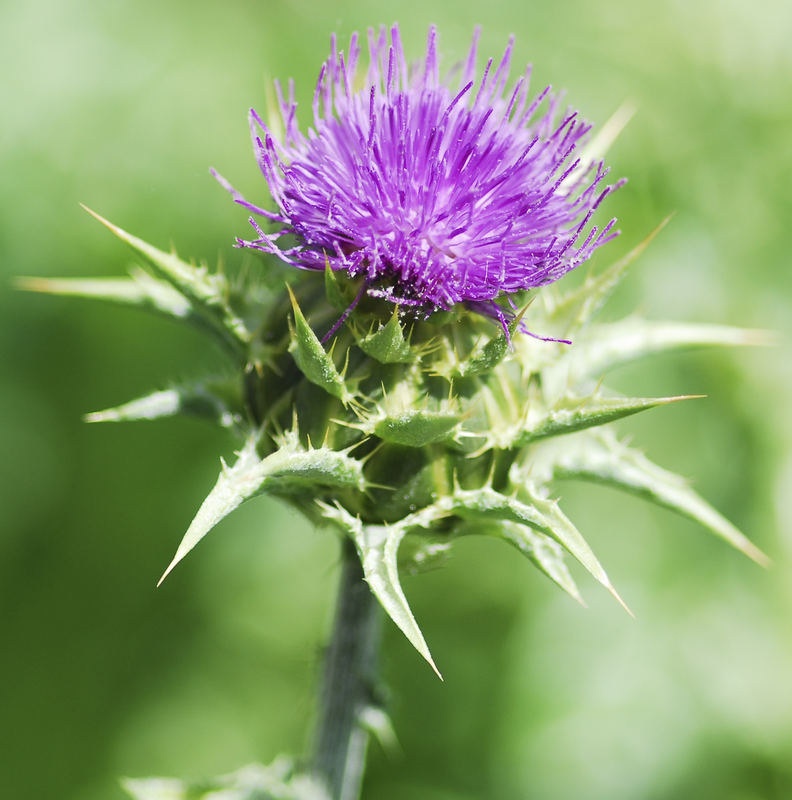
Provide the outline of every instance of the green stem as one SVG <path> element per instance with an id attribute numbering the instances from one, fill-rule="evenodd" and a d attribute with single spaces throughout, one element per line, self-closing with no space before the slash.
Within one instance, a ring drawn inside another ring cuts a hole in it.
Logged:
<path id="1" fill-rule="evenodd" d="M 369 734 L 361 722 L 361 714 L 375 703 L 375 689 L 381 622 L 380 608 L 364 579 L 358 555 L 351 541 L 344 539 L 342 543 L 342 569 L 333 634 L 326 656 L 321 697 L 320 713 L 314 761 L 314 772 L 325 784 L 332 800 L 358 800 L 364 771 Z"/>

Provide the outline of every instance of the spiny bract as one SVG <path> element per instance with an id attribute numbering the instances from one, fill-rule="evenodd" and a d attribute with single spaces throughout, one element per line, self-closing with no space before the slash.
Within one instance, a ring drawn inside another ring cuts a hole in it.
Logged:
<path id="1" fill-rule="evenodd" d="M 399 309 L 379 298 L 363 298 L 326 348 L 315 334 L 330 327 L 358 289 L 350 281 L 340 282 L 329 268 L 323 277 L 302 271 L 287 294 L 234 286 L 222 272 L 212 273 L 151 246 L 99 218 L 142 256 L 150 271 L 135 270 L 129 279 L 27 280 L 25 285 L 36 290 L 96 297 L 141 307 L 198 325 L 225 350 L 233 367 L 226 376 L 170 388 L 88 417 L 91 421 L 140 420 L 184 414 L 202 417 L 233 431 L 243 443 L 233 464 L 225 465 L 184 537 L 165 575 L 221 520 L 246 500 L 264 492 L 285 499 L 317 524 L 328 524 L 355 542 L 369 586 L 388 614 L 434 668 L 430 653 L 401 588 L 398 574 L 431 566 L 458 537 L 473 534 L 502 538 L 530 559 L 538 569 L 575 598 L 581 598 L 562 556 L 567 552 L 610 591 L 614 591 L 607 574 L 584 539 L 553 497 L 554 478 L 575 478 L 609 484 L 651 500 L 696 520 L 761 564 L 765 556 L 677 476 L 651 463 L 641 452 L 620 441 L 607 422 L 683 398 L 633 398 L 614 395 L 603 388 L 600 379 L 612 367 L 663 350 L 702 345 L 748 345 L 763 342 L 762 334 L 723 326 L 654 322 L 632 317 L 616 323 L 598 323 L 592 319 L 642 246 L 565 296 L 546 286 L 513 322 L 511 335 L 487 318 L 462 307 L 421 320 L 401 318 Z M 574 339 L 574 345 L 541 341 L 513 332 L 521 320 L 534 329 Z"/>
<path id="2" fill-rule="evenodd" d="M 225 376 L 167 389 L 88 417 L 91 421 L 149 419 L 180 414 L 200 415 L 232 431 L 243 442 L 234 463 L 226 466 L 189 527 L 165 576 L 216 524 L 246 500 L 264 492 L 282 498 L 315 522 L 333 527 L 355 543 L 368 584 L 388 614 L 434 669 L 430 653 L 400 586 L 399 571 L 421 569 L 437 561 L 458 537 L 474 534 L 503 538 L 571 596 L 580 597 L 563 557 L 566 552 L 615 595 L 609 578 L 586 541 L 553 498 L 556 477 L 597 481 L 630 491 L 698 521 L 755 560 L 765 562 L 765 556 L 681 480 L 617 438 L 608 422 L 682 398 L 625 398 L 605 391 L 600 380 L 612 367 L 662 350 L 699 345 L 742 345 L 762 342 L 761 334 L 721 326 L 650 322 L 635 317 L 604 325 L 593 318 L 645 242 L 620 261 L 563 296 L 551 285 L 532 295 L 530 291 L 563 275 L 611 235 L 612 222 L 575 243 L 607 189 L 599 189 L 605 168 L 567 159 L 588 128 L 569 114 L 554 128 L 557 100 L 536 124 L 530 122 L 538 104 L 527 101 L 527 76 L 504 96 L 511 45 L 492 76 L 489 63 L 473 97 L 475 40 L 455 94 L 439 81 L 433 31 L 423 69 L 408 72 L 395 27 L 388 48 L 384 33 L 372 39 L 367 93 L 354 89 L 358 51 L 353 38 L 348 65 L 335 50 L 321 73 L 315 101 L 314 129 L 305 138 L 296 128 L 294 98 L 281 102 L 286 138 L 254 135 L 256 154 L 279 209 L 271 213 L 237 200 L 282 225 L 282 232 L 247 243 L 306 269 L 291 271 L 289 291 L 265 289 L 261 282 L 231 283 L 225 274 L 187 263 L 98 218 L 139 253 L 148 268 L 121 280 L 24 280 L 28 289 L 101 298 L 145 308 L 196 325 L 213 337 L 229 358 Z M 297 237 L 287 250 L 277 243 L 284 232 Z M 523 335 L 526 330 L 541 332 L 550 342 Z M 492 305 L 504 295 L 508 306 Z"/>

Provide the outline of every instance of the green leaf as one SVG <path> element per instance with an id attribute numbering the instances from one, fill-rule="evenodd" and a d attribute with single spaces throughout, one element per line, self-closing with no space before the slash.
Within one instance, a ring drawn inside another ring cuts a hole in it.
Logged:
<path id="1" fill-rule="evenodd" d="M 526 483 L 520 490 L 521 498 L 506 496 L 488 487 L 474 490 L 466 490 L 456 487 L 453 494 L 441 497 L 435 503 L 420 510 L 402 520 L 399 525 L 407 530 L 414 527 L 431 528 L 438 520 L 451 515 L 467 520 L 506 521 L 527 526 L 553 539 L 582 564 L 585 569 L 612 594 L 627 611 L 631 613 L 612 585 L 604 569 L 583 537 L 561 510 L 557 502 L 541 497 L 531 485 Z"/>
<path id="2" fill-rule="evenodd" d="M 320 502 L 324 516 L 352 538 L 359 554 L 365 577 L 371 590 L 389 616 L 442 680 L 422 633 L 412 613 L 400 584 L 398 569 L 398 549 L 405 532 L 404 526 L 364 525 L 359 518 L 354 517 L 339 505 L 331 506 Z"/>
<path id="3" fill-rule="evenodd" d="M 602 374 L 615 367 L 653 353 L 702 346 L 754 346 L 771 344 L 775 338 L 767 331 L 744 329 L 717 325 L 646 321 L 636 317 L 612 324 L 591 326 L 574 344 L 559 361 L 557 367 L 551 367 L 547 373 L 557 372 L 556 382 L 566 385 L 573 385 L 587 378 L 599 378 Z"/>
<path id="4" fill-rule="evenodd" d="M 359 347 L 368 355 L 381 363 L 387 364 L 392 363 L 406 363 L 415 360 L 398 318 L 398 307 L 394 307 L 392 315 L 388 322 L 380 327 L 376 332 L 370 333 L 358 341 Z"/>
<path id="5" fill-rule="evenodd" d="M 433 534 L 431 530 L 422 529 L 419 533 L 407 534 L 400 549 L 400 568 L 413 574 L 434 569 L 444 564 L 454 541 L 462 536 L 481 536 L 500 539 L 508 543 L 525 556 L 544 574 L 581 604 L 585 605 L 564 560 L 563 550 L 559 544 L 548 536 L 526 526 L 502 520 L 484 520 L 478 518 L 474 520 L 461 521 L 448 532 Z"/>
<path id="6" fill-rule="evenodd" d="M 544 574 L 581 604 L 585 604 L 564 560 L 564 552 L 560 545 L 548 536 L 527 526 L 504 520 L 484 520 L 478 518 L 461 523 L 453 529 L 453 538 L 473 535 L 501 539 L 515 548 L 526 557 Z"/>
<path id="7" fill-rule="evenodd" d="M 461 359 L 454 344 L 450 342 L 442 358 L 432 365 L 434 373 L 451 381 L 488 374 L 506 357 L 512 346 L 512 341 L 520 326 L 524 315 L 531 303 L 529 301 L 524 307 L 511 321 L 508 325 L 508 332 L 500 330 L 485 341 L 483 345 L 477 343 L 472 352 L 465 358 Z"/>
<path id="8" fill-rule="evenodd" d="M 370 433 L 385 441 L 395 444 L 412 447 L 419 447 L 445 439 L 449 436 L 461 419 L 461 415 L 423 410 L 408 410 L 395 415 L 387 415 L 380 418 L 370 427 Z M 362 427 L 369 433 L 369 426 L 362 422 Z"/>
<path id="9" fill-rule="evenodd" d="M 104 300 L 123 305 L 132 306 L 155 311 L 171 318 L 184 319 L 191 317 L 193 313 L 189 302 L 168 284 L 158 280 L 140 270 L 132 270 L 130 278 L 57 279 L 26 277 L 15 279 L 16 286 L 24 290 L 67 296 L 73 296 Z"/>
<path id="10" fill-rule="evenodd" d="M 488 373 L 503 360 L 509 350 L 509 338 L 502 332 L 489 339 L 483 347 L 475 352 L 467 359 L 458 365 L 458 377 L 470 377 Z M 511 330 L 510 334 L 515 332 Z"/>
<path id="11" fill-rule="evenodd" d="M 280 448 L 261 461 L 261 470 L 270 472 L 267 476 L 268 488 L 281 493 L 303 492 L 307 488 L 324 487 L 338 489 L 351 489 L 361 492 L 366 492 L 367 482 L 363 472 L 363 462 L 348 455 L 348 450 L 356 448 L 358 442 L 342 452 L 326 447 L 304 449 L 301 445 L 296 431 L 289 431 L 280 438 Z"/>
<path id="12" fill-rule="evenodd" d="M 442 681 L 442 676 L 436 666 L 420 629 L 412 613 L 399 581 L 397 557 L 399 545 L 404 535 L 403 528 L 372 525 L 361 526 L 355 539 L 366 579 L 371 589 L 388 614 L 416 649 L 425 659 Z"/>
<path id="13" fill-rule="evenodd" d="M 93 211 L 84 206 L 85 210 L 143 257 L 157 277 L 167 282 L 187 300 L 194 312 L 202 318 L 224 345 L 241 358 L 245 358 L 251 335 L 244 323 L 227 304 L 229 287 L 224 275 L 217 273 L 211 273 L 205 268 L 196 267 L 183 261 L 174 253 L 166 253 L 114 225 Z"/>
<path id="14" fill-rule="evenodd" d="M 399 550 L 399 566 L 401 571 L 413 575 L 438 568 L 444 565 L 447 561 L 453 540 L 456 535 L 456 529 L 453 534 L 435 535 L 428 531 L 422 531 L 415 535 L 407 534 L 403 540 Z"/>
<path id="15" fill-rule="evenodd" d="M 554 442 L 541 445 L 531 454 L 531 474 L 542 474 L 547 477 L 574 478 L 606 484 L 630 492 L 696 521 L 764 567 L 770 563 L 768 557 L 751 542 L 734 526 L 691 489 L 683 478 L 654 464 L 640 452 L 620 442 L 609 431 L 583 433 L 566 443 Z"/>
<path id="16" fill-rule="evenodd" d="M 541 496 L 527 483 L 520 491 L 521 499 L 506 496 L 489 488 L 466 490 L 457 487 L 452 495 L 442 498 L 435 504 L 439 509 L 466 519 L 501 520 L 527 526 L 553 539 L 582 564 L 584 568 L 619 601 L 626 611 L 631 612 L 614 588 L 607 574 L 584 538 L 561 510 L 556 502 Z M 417 512 L 413 516 L 417 517 L 423 512 Z"/>
<path id="17" fill-rule="evenodd" d="M 563 551 L 558 543 L 546 535 L 533 530 L 526 526 L 504 521 L 497 527 L 498 535 L 531 560 L 538 569 L 581 604 L 583 600 L 563 558 Z"/>
<path id="18" fill-rule="evenodd" d="M 587 398 L 578 398 L 568 395 L 553 408 L 532 421 L 526 421 L 525 425 L 519 427 L 511 446 L 520 447 L 536 440 L 574 432 L 587 428 L 599 426 L 636 413 L 653 408 L 700 396 L 681 396 L 654 398 L 591 397 Z"/>
<path id="19" fill-rule="evenodd" d="M 323 346 L 307 322 L 290 287 L 287 286 L 293 310 L 294 327 L 289 348 L 298 366 L 308 380 L 339 399 L 346 406 L 354 401 L 354 396 L 348 389 L 342 376 L 336 368 L 331 355 L 326 352 Z"/>
<path id="20" fill-rule="evenodd" d="M 324 273 L 326 297 L 331 306 L 340 312 L 346 311 L 350 304 L 345 298 L 342 291 L 335 274 L 330 266 L 329 261 L 326 256 Z"/>
<path id="21" fill-rule="evenodd" d="M 205 419 L 226 428 L 231 428 L 241 421 L 240 411 L 232 409 L 230 405 L 206 386 L 195 385 L 177 387 L 152 393 L 119 406 L 87 414 L 84 420 L 89 423 L 152 420 L 179 415 L 192 416 Z"/>
<path id="22" fill-rule="evenodd" d="M 99 411 L 86 414 L 84 418 L 88 423 L 148 420 L 174 416 L 180 413 L 181 405 L 181 399 L 178 390 L 170 389 L 171 390 L 158 391 L 118 406 Z"/>
<path id="23" fill-rule="evenodd" d="M 183 538 L 173 559 L 160 579 L 158 586 L 182 559 L 221 521 L 245 501 L 266 491 L 287 494 L 298 492 L 304 497 L 308 497 L 319 488 L 354 489 L 364 492 L 366 485 L 361 462 L 343 453 L 328 448 L 302 449 L 295 433 L 286 434 L 280 449 L 262 459 L 257 455 L 256 444 L 258 434 L 251 435 L 238 455 L 238 459 L 231 468 L 223 464 L 223 468 L 214 487 L 204 501 Z"/>

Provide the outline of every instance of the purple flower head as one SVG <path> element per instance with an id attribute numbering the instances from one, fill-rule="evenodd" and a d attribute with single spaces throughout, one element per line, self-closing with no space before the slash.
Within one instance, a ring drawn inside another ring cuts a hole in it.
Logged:
<path id="1" fill-rule="evenodd" d="M 347 54 L 339 52 L 333 36 L 331 55 L 321 68 L 313 99 L 313 125 L 304 135 L 297 126 L 293 81 L 286 96 L 276 83 L 283 131 L 280 137 L 251 109 L 250 124 L 256 157 L 278 210 L 273 212 L 250 204 L 218 176 L 240 204 L 280 226 L 274 233 L 266 233 L 251 216 L 256 238 L 238 244 L 273 254 L 295 267 L 318 270 L 329 268 L 363 278 L 361 291 L 426 314 L 461 303 L 504 320 L 495 298 L 555 281 L 588 258 L 596 248 L 616 236 L 613 219 L 602 228 L 587 228 L 591 215 L 614 186 L 602 186 L 608 171 L 603 164 L 585 164 L 574 154 L 592 127 L 571 110 L 559 115 L 561 97 L 550 94 L 550 87 L 529 99 L 530 68 L 507 90 L 513 36 L 498 66 L 490 59 L 479 77 L 476 69 L 477 29 L 466 61 L 441 80 L 434 27 L 430 29 L 424 61 L 410 65 L 405 59 L 398 26 L 368 33 L 369 67 L 361 68 L 357 33 L 352 36 Z"/>

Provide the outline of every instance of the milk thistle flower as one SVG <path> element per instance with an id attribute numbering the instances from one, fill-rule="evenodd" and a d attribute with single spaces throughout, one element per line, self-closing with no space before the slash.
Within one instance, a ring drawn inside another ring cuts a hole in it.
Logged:
<path id="1" fill-rule="evenodd" d="M 430 28 L 424 62 L 407 65 L 398 26 L 368 33 L 369 66 L 363 70 L 357 33 L 352 35 L 347 56 L 339 50 L 333 36 L 331 54 L 321 69 L 313 98 L 313 127 L 304 135 L 298 127 L 293 81 L 286 96 L 276 83 L 281 120 L 280 136 L 251 109 L 250 128 L 257 160 L 278 210 L 272 211 L 250 204 L 221 179 L 241 204 L 280 227 L 269 234 L 251 217 L 257 237 L 238 244 L 272 254 L 298 268 L 341 271 L 361 279 L 360 293 L 385 299 L 423 315 L 461 303 L 504 320 L 495 299 L 556 281 L 616 235 L 613 218 L 602 229 L 587 227 L 596 208 L 615 187 L 603 185 L 608 172 L 603 163 L 585 164 L 577 154 L 591 127 L 571 109 L 559 116 L 561 96 L 551 94 L 549 86 L 530 99 L 530 66 L 507 93 L 513 36 L 496 68 L 491 58 L 479 77 L 475 68 L 479 31 L 475 33 L 466 61 L 441 80 L 435 30 Z"/>
<path id="2" fill-rule="evenodd" d="M 721 326 L 654 322 L 635 317 L 603 324 L 595 316 L 648 241 L 566 293 L 553 283 L 616 235 L 613 220 L 597 229 L 591 217 L 609 191 L 604 165 L 579 154 L 590 127 L 571 112 L 559 115 L 560 98 L 545 90 L 529 101 L 528 71 L 507 91 L 511 41 L 496 69 L 491 60 L 476 80 L 477 35 L 457 74 L 440 81 L 434 28 L 422 63 L 408 67 L 396 27 L 369 35 L 370 64 L 360 76 L 357 36 L 344 57 L 334 43 L 315 90 L 313 128 L 303 135 L 297 127 L 294 87 L 279 95 L 281 134 L 251 111 L 254 148 L 276 206 L 274 211 L 251 204 L 218 175 L 237 201 L 252 211 L 256 239 L 237 242 L 296 266 L 286 288 L 255 280 L 252 269 L 238 281 L 183 261 L 98 218 L 136 251 L 149 271 L 135 269 L 128 279 L 26 280 L 29 289 L 97 297 L 145 308 L 197 327 L 215 340 L 227 358 L 224 375 L 169 388 L 88 416 L 91 421 L 141 420 L 183 414 L 201 416 L 232 432 L 241 444 L 233 463 L 225 465 L 189 527 L 162 579 L 221 521 L 244 502 L 265 492 L 290 503 L 313 522 L 338 532 L 343 553 L 338 610 L 326 667 L 311 776 L 299 775 L 291 762 L 246 770 L 198 785 L 157 781 L 132 782 L 127 788 L 137 800 L 254 794 L 291 800 L 358 800 L 368 729 L 388 729 L 375 688 L 379 605 L 436 672 L 433 658 L 401 586 L 400 575 L 437 565 L 460 537 L 478 534 L 506 541 L 567 594 L 582 599 L 565 555 L 621 600 L 593 550 L 559 505 L 558 478 L 609 484 L 692 518 L 761 564 L 767 557 L 686 483 L 613 434 L 611 422 L 685 397 L 622 397 L 602 387 L 610 368 L 663 350 L 700 345 L 748 345 L 766 340 L 760 334 Z M 334 344 L 327 349 L 314 331 L 329 325 Z M 538 303 L 525 304 L 525 291 L 543 286 Z M 512 333 L 519 329 L 541 331 L 550 342 Z M 262 216 L 277 228 L 266 233 L 255 219 Z"/>

